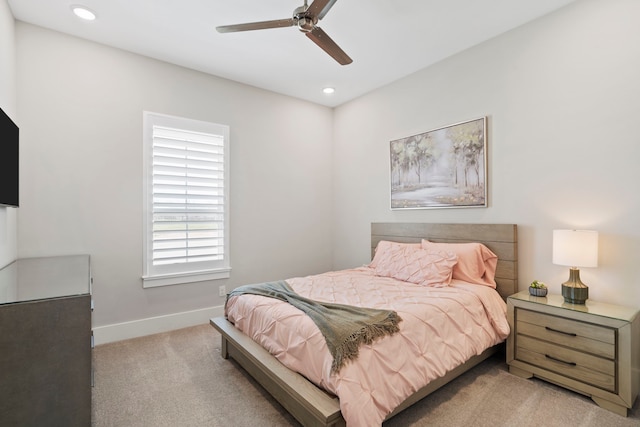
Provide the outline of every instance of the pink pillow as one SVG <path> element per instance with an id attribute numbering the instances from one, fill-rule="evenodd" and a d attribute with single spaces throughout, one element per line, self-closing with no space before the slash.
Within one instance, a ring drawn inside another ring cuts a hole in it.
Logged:
<path id="1" fill-rule="evenodd" d="M 418 245 L 394 244 L 393 242 L 381 241 L 376 249 L 376 255 L 373 262 L 376 276 L 389 277 L 423 286 L 440 287 L 448 286 L 451 280 L 453 267 L 457 261 L 457 256 L 451 252 L 424 250 Z"/>
<path id="2" fill-rule="evenodd" d="M 496 289 L 495 274 L 498 259 L 496 255 L 484 245 L 480 243 L 437 243 L 426 240 L 422 240 L 422 248 L 428 250 L 439 250 L 450 251 L 456 254 L 458 258 L 458 263 L 453 267 L 452 278 L 472 283 L 485 285 Z"/>
<path id="3" fill-rule="evenodd" d="M 422 248 L 421 243 L 403 243 L 380 240 L 378 243 L 374 252 L 374 258 L 368 266 L 374 269 L 377 265 L 379 258 L 388 256 L 387 251 L 389 251 L 393 248 L 400 247 L 404 247 L 409 249 L 418 250 Z"/>

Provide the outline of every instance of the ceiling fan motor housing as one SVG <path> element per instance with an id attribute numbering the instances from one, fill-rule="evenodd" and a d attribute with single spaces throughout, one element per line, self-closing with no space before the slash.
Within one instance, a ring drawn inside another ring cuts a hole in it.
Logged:
<path id="1" fill-rule="evenodd" d="M 304 32 L 308 32 L 312 30 L 318 22 L 318 18 L 314 16 L 310 16 L 303 13 L 301 14 L 296 14 L 293 18 L 300 31 Z"/>

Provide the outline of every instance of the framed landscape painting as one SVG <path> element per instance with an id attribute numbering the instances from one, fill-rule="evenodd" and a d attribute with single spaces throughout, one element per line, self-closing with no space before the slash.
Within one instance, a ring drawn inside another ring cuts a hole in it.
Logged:
<path id="1" fill-rule="evenodd" d="M 453 208 L 487 207 L 487 172 L 486 117 L 484 117 L 443 127 L 390 142 L 391 209 Z"/>

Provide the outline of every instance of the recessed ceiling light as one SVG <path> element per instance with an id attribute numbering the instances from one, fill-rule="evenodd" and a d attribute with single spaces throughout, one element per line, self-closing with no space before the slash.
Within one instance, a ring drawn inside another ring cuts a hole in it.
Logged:
<path id="1" fill-rule="evenodd" d="M 327 94 L 333 94 L 335 91 L 336 90 L 332 87 L 325 87 L 323 90 L 324 93 Z"/>
<path id="2" fill-rule="evenodd" d="M 77 5 L 72 5 L 71 9 L 75 15 L 82 19 L 86 20 L 91 21 L 96 19 L 96 15 L 94 12 L 87 8 L 83 6 Z"/>

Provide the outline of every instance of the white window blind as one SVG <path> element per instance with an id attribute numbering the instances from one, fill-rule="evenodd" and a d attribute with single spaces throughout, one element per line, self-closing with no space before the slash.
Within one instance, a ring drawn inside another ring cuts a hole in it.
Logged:
<path id="1" fill-rule="evenodd" d="M 209 123 L 145 112 L 145 150 L 146 168 L 145 203 L 146 213 L 145 242 L 145 287 L 229 277 L 227 190 L 228 186 L 228 127 Z"/>

